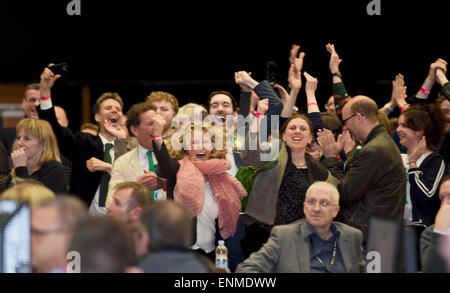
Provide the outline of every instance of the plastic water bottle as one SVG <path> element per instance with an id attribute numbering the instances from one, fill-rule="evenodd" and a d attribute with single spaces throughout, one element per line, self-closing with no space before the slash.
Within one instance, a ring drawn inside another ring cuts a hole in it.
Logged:
<path id="1" fill-rule="evenodd" d="M 228 270 L 228 252 L 227 248 L 224 243 L 224 240 L 219 240 L 218 242 L 218 246 L 216 247 L 215 254 L 216 255 L 215 258 L 216 268 L 221 268 L 225 270 Z"/>

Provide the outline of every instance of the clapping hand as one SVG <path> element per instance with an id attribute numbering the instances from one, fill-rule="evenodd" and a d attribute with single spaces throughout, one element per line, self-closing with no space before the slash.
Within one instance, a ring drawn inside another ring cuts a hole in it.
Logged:
<path id="1" fill-rule="evenodd" d="M 342 149 L 343 147 L 343 137 L 341 133 L 338 137 L 338 141 L 335 140 L 334 135 L 330 130 L 326 129 L 323 129 L 318 131 L 317 137 L 320 147 L 322 148 L 323 154 L 326 158 L 336 158 Z"/>

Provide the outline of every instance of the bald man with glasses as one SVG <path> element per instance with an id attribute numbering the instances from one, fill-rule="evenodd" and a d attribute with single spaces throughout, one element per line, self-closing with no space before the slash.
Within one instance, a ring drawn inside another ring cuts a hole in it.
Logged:
<path id="1" fill-rule="evenodd" d="M 344 224 L 333 221 L 339 211 L 339 193 L 335 186 L 326 182 L 316 182 L 308 188 L 303 208 L 306 219 L 286 225 L 274 226 L 269 239 L 260 250 L 250 255 L 251 256 L 238 266 L 236 273 L 245 273 L 249 272 L 256 273 L 361 273 L 365 267 L 362 243 L 363 236 L 361 231 Z"/>

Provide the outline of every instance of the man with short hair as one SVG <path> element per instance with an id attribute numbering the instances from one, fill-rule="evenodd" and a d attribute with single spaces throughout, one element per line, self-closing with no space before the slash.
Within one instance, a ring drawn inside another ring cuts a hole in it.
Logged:
<path id="1" fill-rule="evenodd" d="M 153 122 L 156 119 L 166 120 L 163 116 L 156 113 L 156 108 L 152 103 L 144 102 L 133 105 L 127 113 L 127 125 L 131 134 L 137 138 L 138 146 L 120 157 L 114 162 L 111 173 L 111 179 L 109 183 L 108 202 L 112 199 L 112 191 L 117 183 L 128 181 L 134 181 L 144 186 L 151 191 L 153 200 L 162 200 L 166 198 L 166 193 L 162 189 L 166 181 L 157 175 L 158 171 L 158 163 L 156 157 L 153 152 L 153 131 L 154 127 Z"/>
<path id="2" fill-rule="evenodd" d="M 45 273 L 56 272 L 65 272 L 65 266 L 67 262 L 66 257 L 69 250 L 69 244 L 73 234 L 73 230 L 75 226 L 81 219 L 87 215 L 87 207 L 78 199 L 72 196 L 60 195 L 57 197 L 42 201 L 32 206 L 31 221 L 31 246 L 32 266 L 34 270 Z"/>
<path id="3" fill-rule="evenodd" d="M 309 187 L 306 193 L 303 210 L 306 218 L 287 225 L 274 226 L 269 239 L 259 251 L 251 254 L 249 258 L 239 265 L 236 271 L 238 273 L 326 273 L 330 272 L 337 273 L 358 273 L 363 272 L 365 265 L 363 258 L 363 249 L 362 244 L 363 236 L 361 231 L 345 224 L 333 221 L 339 211 L 339 193 L 335 186 L 326 182 L 316 182 Z"/>
<path id="4" fill-rule="evenodd" d="M 131 228 L 135 228 L 138 224 L 144 207 L 153 201 L 150 193 L 148 189 L 142 185 L 135 182 L 123 182 L 116 184 L 112 192 L 111 200 L 106 204 L 107 215 L 123 223 Z"/>
<path id="5" fill-rule="evenodd" d="M 331 131 L 325 129 L 319 132 L 318 137 L 325 159 L 320 162 L 331 171 L 332 175 L 340 180 L 339 189 L 341 200 L 341 213 L 339 218 L 342 222 L 362 230 L 364 234 L 364 242 L 367 238 L 369 221 L 371 217 L 394 218 L 404 215 L 406 179 L 405 171 L 399 150 L 390 136 L 385 130 L 383 125 L 379 124 L 377 117 L 378 107 L 373 100 L 365 96 L 357 96 L 347 102 L 342 111 L 343 127 L 348 129 L 353 139 L 362 143 L 362 148 L 347 161 L 344 168 L 343 163 L 338 161 L 338 155 L 342 148 L 342 144 L 336 142 Z"/>
<path id="6" fill-rule="evenodd" d="M 82 132 L 78 132 L 74 135 L 70 129 L 60 126 L 57 120 L 51 97 L 51 89 L 60 75 L 55 75 L 46 67 L 41 75 L 41 100 L 39 112 L 39 116 L 50 123 L 56 136 L 61 153 L 72 161 L 72 173 L 70 187 L 70 193 L 74 194 L 81 198 L 90 208 L 90 213 L 96 213 L 105 214 L 106 210 L 105 206 L 109 179 L 113 161 L 116 155 L 114 147 L 116 138 L 126 138 L 126 134 L 121 127 L 123 102 L 120 96 L 116 93 L 107 92 L 101 95 L 97 100 L 93 107 L 95 121 L 99 124 L 99 134 L 96 136 Z"/>
<path id="7" fill-rule="evenodd" d="M 178 112 L 179 106 L 178 100 L 175 97 L 175 96 L 167 92 L 161 91 L 152 91 L 148 97 L 147 95 L 146 102 L 152 103 L 156 108 L 156 113 L 161 116 L 165 118 L 166 122 L 164 131 L 163 135 L 164 137 L 166 133 L 171 127 L 172 120 Z"/>
<path id="8" fill-rule="evenodd" d="M 422 232 L 420 241 L 422 270 L 425 273 L 446 273 L 450 272 L 450 246 L 446 247 L 442 247 L 443 250 L 439 247 L 445 238 L 446 237 L 450 237 L 450 175 L 443 178 L 439 191 L 439 197 L 441 201 L 441 206 L 436 216 L 434 224 L 429 226 Z M 446 264 L 446 254 L 448 260 Z"/>
<path id="9" fill-rule="evenodd" d="M 143 272 L 132 266 L 136 260 L 132 236 L 129 230 L 121 223 L 107 217 L 91 216 L 81 220 L 74 229 L 74 234 L 70 246 L 70 251 L 77 251 L 80 257 L 79 268 L 81 273 L 114 273 Z"/>
<path id="10" fill-rule="evenodd" d="M 209 259 L 202 255 L 188 250 L 192 242 L 192 235 L 193 223 L 191 215 L 183 206 L 176 202 L 171 200 L 154 203 L 145 209 L 141 218 L 141 222 L 146 228 L 149 238 L 149 242 L 148 246 L 149 254 L 140 261 L 137 265 L 146 273 L 204 273 L 217 272 Z"/>
<path id="11" fill-rule="evenodd" d="M 23 99 L 22 100 L 22 108 L 24 112 L 25 117 L 34 118 L 39 118 L 36 108 L 40 102 L 40 87 L 39 83 L 33 83 L 26 86 Z M 12 151 L 12 147 L 16 137 L 16 127 L 8 127 L 0 129 L 0 142 L 3 144 L 7 151 L 8 155 L 10 155 Z"/>

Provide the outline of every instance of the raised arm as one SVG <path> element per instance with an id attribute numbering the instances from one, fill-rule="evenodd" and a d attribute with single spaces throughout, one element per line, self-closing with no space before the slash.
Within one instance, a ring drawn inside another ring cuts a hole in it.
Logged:
<path id="1" fill-rule="evenodd" d="M 428 97 L 432 87 L 434 84 L 436 80 L 436 73 L 437 69 L 442 69 L 445 73 L 447 63 L 446 61 L 440 58 L 433 62 L 430 66 L 430 68 L 427 76 L 422 85 L 420 89 L 416 94 L 416 98 L 426 100 Z"/>
<path id="2" fill-rule="evenodd" d="M 342 110 L 347 100 L 348 95 L 346 89 L 342 80 L 342 77 L 339 66 L 342 61 L 337 53 L 333 44 L 328 43 L 326 46 L 326 49 L 330 54 L 329 68 L 332 75 L 333 87 L 333 95 L 336 109 L 336 113 L 339 117 L 342 113 Z"/>
<path id="3" fill-rule="evenodd" d="M 40 105 L 37 110 L 39 114 L 40 119 L 48 121 L 51 125 L 55 135 L 57 139 L 59 148 L 62 154 L 68 158 L 73 158 L 73 155 L 78 151 L 76 144 L 76 140 L 75 136 L 69 128 L 63 127 L 58 123 L 52 102 L 51 93 L 51 89 L 54 85 L 55 81 L 61 77 L 60 75 L 54 75 L 52 71 L 48 67 L 44 69 L 41 75 L 40 82 L 40 87 L 41 101 Z M 52 64 L 48 65 L 51 66 Z"/>
<path id="4" fill-rule="evenodd" d="M 284 104 L 283 109 L 281 113 L 281 117 L 288 118 L 292 116 L 293 109 L 296 103 L 297 97 L 302 85 L 301 78 L 301 71 L 297 69 L 294 64 L 291 64 L 288 74 L 288 78 L 289 84 L 291 91 Z M 279 84 L 275 86 L 282 95 L 286 97 L 287 93 Z"/>

